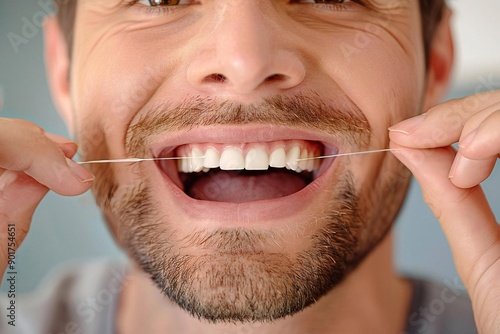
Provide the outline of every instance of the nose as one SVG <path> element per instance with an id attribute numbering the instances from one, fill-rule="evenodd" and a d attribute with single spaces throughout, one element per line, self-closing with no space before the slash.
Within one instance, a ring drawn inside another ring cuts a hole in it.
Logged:
<path id="1" fill-rule="evenodd" d="M 222 6 L 220 18 L 203 42 L 203 46 L 197 52 L 187 70 L 188 82 L 194 87 L 201 91 L 208 93 L 223 93 L 237 95 L 248 95 L 257 91 L 284 90 L 294 87 L 304 80 L 305 74 L 305 67 L 296 51 L 285 48 L 283 38 L 286 32 L 280 31 L 272 24 L 271 19 L 259 6 L 257 1 L 245 1 L 230 0 L 226 3 L 237 2 L 237 6 L 229 4 Z"/>

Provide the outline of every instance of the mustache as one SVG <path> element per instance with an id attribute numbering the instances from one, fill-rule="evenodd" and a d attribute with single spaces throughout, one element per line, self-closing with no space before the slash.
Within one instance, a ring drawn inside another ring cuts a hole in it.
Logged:
<path id="1" fill-rule="evenodd" d="M 214 98 L 204 97 L 188 97 L 178 104 L 165 103 L 147 106 L 141 109 L 131 122 L 126 131 L 125 140 L 126 151 L 129 156 L 145 156 L 148 152 L 148 139 L 169 132 L 186 131 L 201 127 L 221 125 L 272 125 L 290 127 L 298 127 L 322 132 L 344 138 L 348 143 L 358 145 L 368 145 L 372 132 L 368 121 L 359 107 L 346 97 L 337 97 L 327 102 L 314 92 L 308 94 L 298 94 L 291 96 L 279 95 L 263 99 L 262 102 L 250 104 L 227 100 L 221 101 Z"/>

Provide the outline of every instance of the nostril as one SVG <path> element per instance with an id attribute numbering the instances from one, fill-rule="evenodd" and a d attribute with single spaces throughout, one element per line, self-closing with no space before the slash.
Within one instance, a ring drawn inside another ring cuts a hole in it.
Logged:
<path id="1" fill-rule="evenodd" d="M 266 82 L 270 82 L 285 81 L 287 78 L 287 76 L 280 74 L 273 74 L 275 75 L 271 75 L 266 78 Z"/>
<path id="2" fill-rule="evenodd" d="M 224 75 L 217 73 L 207 76 L 203 81 L 205 82 L 220 83 L 221 83 L 225 82 L 227 79 Z"/>
<path id="3" fill-rule="evenodd" d="M 219 83 L 223 83 L 227 81 L 227 77 L 222 74 L 218 73 L 215 73 L 205 77 L 204 82 Z M 285 81 L 287 78 L 287 76 L 280 74 L 269 75 L 265 80 L 267 82 L 274 82 Z"/>

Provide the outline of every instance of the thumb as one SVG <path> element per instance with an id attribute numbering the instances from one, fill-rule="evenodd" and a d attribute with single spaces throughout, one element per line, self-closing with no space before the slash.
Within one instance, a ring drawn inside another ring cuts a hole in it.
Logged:
<path id="1" fill-rule="evenodd" d="M 458 272 L 466 285 L 474 282 L 474 272 L 483 272 L 481 266 L 488 266 L 488 261 L 484 256 L 499 240 L 499 232 L 495 217 L 480 186 L 465 189 L 457 187 L 451 182 L 448 176 L 455 157 L 455 150 L 451 147 L 428 149 L 411 149 L 392 143 L 390 147 L 397 150 L 396 157 L 410 169 L 422 188 L 424 199 L 440 222 L 452 250 Z"/>

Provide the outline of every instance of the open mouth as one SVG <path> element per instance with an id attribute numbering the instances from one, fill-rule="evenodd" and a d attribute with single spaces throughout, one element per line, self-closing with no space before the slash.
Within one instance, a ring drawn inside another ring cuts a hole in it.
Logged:
<path id="1" fill-rule="evenodd" d="M 333 160 L 311 159 L 322 155 L 338 153 L 336 148 L 328 147 L 320 141 L 296 140 L 283 140 L 270 142 L 232 144 L 210 143 L 188 144 L 166 148 L 160 153 L 159 158 L 178 157 L 185 157 L 177 161 L 165 160 L 158 163 L 159 168 L 168 177 L 188 196 L 194 199 L 208 201 L 240 203 L 281 198 L 298 192 L 312 184 L 327 168 Z"/>

